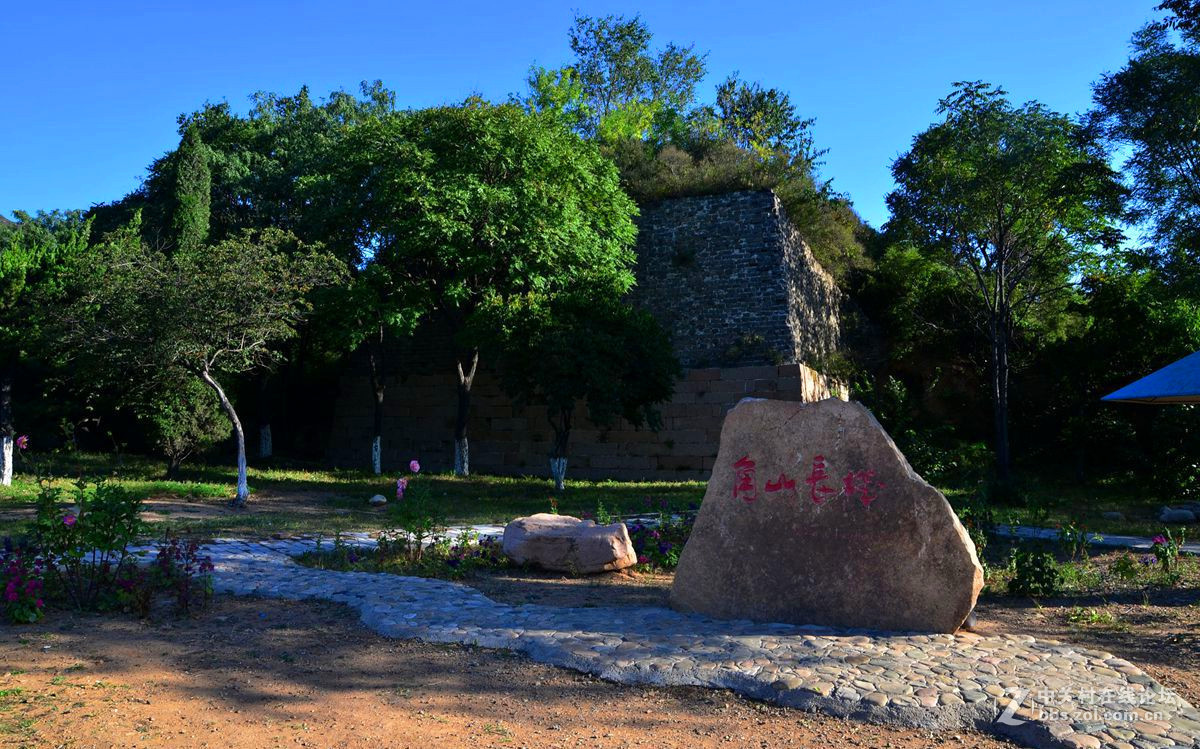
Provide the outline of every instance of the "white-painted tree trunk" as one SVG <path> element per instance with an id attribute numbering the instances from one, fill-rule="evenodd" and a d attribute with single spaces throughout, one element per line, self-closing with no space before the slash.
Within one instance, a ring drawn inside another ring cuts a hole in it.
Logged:
<path id="1" fill-rule="evenodd" d="M 469 476 L 469 446 L 467 438 L 455 439 L 454 466 L 454 474 L 457 476 Z"/>
<path id="2" fill-rule="evenodd" d="M 567 469 L 568 458 L 564 457 L 553 457 L 549 459 L 551 475 L 554 480 L 556 491 L 562 491 L 565 489 L 565 476 Z"/>
<path id="3" fill-rule="evenodd" d="M 372 463 L 373 473 L 378 476 L 382 474 L 381 459 L 381 435 L 376 435 L 373 440 L 372 445 Z"/>
<path id="4" fill-rule="evenodd" d="M 241 432 L 239 428 L 238 435 L 238 465 L 237 494 L 234 502 L 236 506 L 240 507 L 245 506 L 249 497 L 247 460 L 244 441 L 241 437 Z"/>
<path id="5" fill-rule="evenodd" d="M 11 486 L 13 474 L 13 468 L 14 458 L 13 451 L 14 443 L 13 438 L 6 434 L 0 437 L 0 486 Z"/>
<path id="6" fill-rule="evenodd" d="M 224 390 L 207 369 L 199 373 L 201 379 L 215 391 L 222 406 L 233 427 L 237 453 L 237 464 L 238 470 L 236 495 L 232 503 L 236 507 L 245 507 L 249 497 L 247 461 L 244 430 L 241 422 L 232 403 L 228 398 Z"/>
<path id="7" fill-rule="evenodd" d="M 270 424 L 265 424 L 260 426 L 259 435 L 259 457 L 264 459 L 273 457 L 273 442 L 272 429 Z"/>

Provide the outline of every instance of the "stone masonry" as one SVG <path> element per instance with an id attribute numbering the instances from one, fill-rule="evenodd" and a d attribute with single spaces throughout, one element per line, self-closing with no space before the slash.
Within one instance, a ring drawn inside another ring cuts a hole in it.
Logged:
<path id="1" fill-rule="evenodd" d="M 771 191 L 744 191 L 725 194 L 674 199 L 643 208 L 639 221 L 637 283 L 630 299 L 652 313 L 667 329 L 685 370 L 672 400 L 662 406 L 663 428 L 657 433 L 620 423 L 611 430 L 599 430 L 578 413 L 571 436 L 569 478 L 707 480 L 715 458 L 724 414 L 745 396 L 807 401 L 843 394 L 810 366 L 838 348 L 840 292 L 786 219 L 779 200 Z M 385 470 L 417 457 L 432 470 L 449 469 L 456 393 L 452 366 L 443 337 L 430 330 L 389 360 L 405 366 L 387 367 L 382 451 Z M 502 393 L 485 360 L 472 392 L 471 469 L 484 473 L 545 474 L 552 433 L 542 408 L 518 408 Z M 328 460 L 342 466 L 369 466 L 373 401 L 365 364 L 357 356 L 342 376 L 328 448 Z"/>
<path id="2" fill-rule="evenodd" d="M 685 367 L 726 366 L 783 361 L 812 363 L 838 348 L 841 295 L 832 279 L 818 264 L 784 214 L 779 200 L 771 191 L 744 191 L 717 195 L 673 199 L 643 209 L 639 222 L 637 284 L 632 295 L 634 302 L 651 312 L 671 334 L 676 353 Z"/>

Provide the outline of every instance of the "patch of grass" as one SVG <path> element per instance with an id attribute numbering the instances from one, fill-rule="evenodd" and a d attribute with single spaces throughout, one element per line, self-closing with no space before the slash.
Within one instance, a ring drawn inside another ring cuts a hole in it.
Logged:
<path id="1" fill-rule="evenodd" d="M 1128 625 L 1121 621 L 1118 616 L 1110 611 L 1100 609 L 1075 606 L 1066 615 L 1067 621 L 1074 625 L 1115 630 L 1128 630 Z"/>
<path id="2" fill-rule="evenodd" d="M 250 468 L 249 481 L 253 492 L 248 511 L 193 518 L 177 512 L 170 516 L 170 526 L 177 531 L 200 535 L 264 536 L 274 534 L 324 534 L 360 530 L 384 530 L 394 524 L 388 512 L 369 509 L 365 501 L 374 494 L 394 495 L 397 472 L 379 477 L 361 470 L 320 470 L 309 467 L 267 467 Z M 56 474 L 66 476 L 106 476 L 143 498 L 172 499 L 219 506 L 232 496 L 235 476 L 232 466 L 197 466 L 184 470 L 177 482 L 159 478 L 166 469 L 162 462 L 138 456 L 106 456 L 83 454 L 40 461 L 44 465 L 51 463 Z M 485 476 L 458 477 L 448 474 L 423 473 L 413 481 L 424 484 L 450 524 L 505 523 L 515 517 L 548 511 L 554 487 L 548 478 Z M 698 481 L 569 481 L 567 490 L 556 497 L 561 514 L 594 513 L 601 502 L 612 515 L 627 515 L 667 509 L 678 510 L 700 504 L 706 483 Z M 11 488 L 0 494 L 0 511 L 32 503 L 38 491 L 35 476 L 18 473 Z M 257 505 L 256 497 L 295 496 L 303 511 L 272 509 L 267 502 Z M 146 537 L 162 533 L 150 524 L 142 529 Z M 65 487 L 73 479 L 59 479 Z"/>

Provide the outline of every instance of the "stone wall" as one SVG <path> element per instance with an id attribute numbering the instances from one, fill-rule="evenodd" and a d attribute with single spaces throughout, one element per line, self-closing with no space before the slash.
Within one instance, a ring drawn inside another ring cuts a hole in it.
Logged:
<path id="1" fill-rule="evenodd" d="M 838 347 L 840 292 L 790 224 L 777 197 L 771 191 L 745 191 L 726 194 L 672 199 L 644 208 L 639 219 L 637 282 L 630 301 L 650 311 L 668 331 L 685 372 L 673 399 L 663 407 L 663 428 L 656 433 L 623 425 L 599 431 L 578 413 L 571 437 L 569 477 L 582 478 L 706 479 L 716 454 L 724 413 L 745 396 L 811 401 L 831 394 L 827 380 L 802 363 L 815 363 Z M 396 468 L 415 456 L 435 471 L 450 468 L 456 392 L 447 337 L 433 325 L 389 353 L 383 371 L 388 372 L 382 447 L 385 467 Z M 551 434 L 543 409 L 515 407 L 501 391 L 483 363 L 473 391 L 469 436 L 472 471 L 508 474 L 545 474 Z M 342 378 L 328 450 L 330 461 L 343 466 L 369 466 L 373 401 L 362 356 L 354 357 Z"/>
<path id="2" fill-rule="evenodd" d="M 577 414 L 571 436 L 569 478 L 660 479 L 707 479 L 715 458 L 725 413 L 745 396 L 808 401 L 831 396 L 826 378 L 800 364 L 689 369 L 677 384 L 675 397 L 663 407 L 661 431 L 637 430 L 622 422 L 608 430 L 599 430 L 587 422 L 584 413 Z M 389 382 L 384 415 L 382 453 L 385 470 L 397 471 L 414 457 L 431 470 L 449 470 L 452 464 L 452 437 L 456 398 L 453 375 L 447 374 L 421 374 Z M 472 416 L 468 431 L 473 472 L 512 475 L 548 475 L 547 461 L 552 433 L 542 407 L 515 407 L 486 372 L 481 372 L 473 390 Z M 347 374 L 342 380 L 329 456 L 337 465 L 369 467 L 373 401 L 368 378 L 363 374 Z"/>
<path id="3" fill-rule="evenodd" d="M 744 191 L 717 195 L 672 199 L 643 209 L 639 219 L 637 284 L 631 296 L 634 302 L 651 312 L 669 332 L 684 367 L 731 366 L 756 363 L 817 361 L 838 348 L 841 295 L 831 277 L 821 269 L 784 214 L 780 201 L 771 191 Z"/>

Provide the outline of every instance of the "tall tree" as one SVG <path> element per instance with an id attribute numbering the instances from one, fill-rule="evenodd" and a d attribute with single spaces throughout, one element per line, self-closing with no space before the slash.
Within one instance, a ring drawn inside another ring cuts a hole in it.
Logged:
<path id="1" fill-rule="evenodd" d="M 13 388 L 18 367 L 32 355 L 46 348 L 43 331 L 47 316 L 58 301 L 63 276 L 87 246 L 91 225 L 77 213 L 41 213 L 35 216 L 17 211 L 15 224 L 0 219 L 0 486 L 9 486 L 12 480 L 15 427 L 13 421 Z"/>
<path id="2" fill-rule="evenodd" d="M 202 140 L 198 128 L 191 124 L 185 131 L 177 153 L 176 181 L 174 195 L 173 229 L 177 239 L 178 251 L 190 252 L 199 250 L 207 240 L 209 232 L 212 180 L 209 164 L 209 153 Z"/>
<path id="3" fill-rule="evenodd" d="M 632 283 L 635 206 L 621 190 L 617 174 L 594 145 L 580 139 L 553 116 L 526 113 L 516 105 L 493 106 L 476 102 L 468 106 L 439 108 L 390 115 L 362 123 L 349 137 L 340 161 L 348 171 L 339 179 L 358 188 L 352 197 L 360 216 L 356 229 L 359 246 L 371 250 L 372 262 L 386 269 L 391 283 L 408 299 L 421 300 L 451 334 L 458 396 L 454 435 L 454 470 L 459 475 L 469 474 L 468 422 L 471 393 L 480 360 L 480 344 L 466 333 L 483 304 L 503 304 L 531 292 L 554 294 L 585 277 L 607 279 L 613 289 L 627 289 Z"/>
<path id="4" fill-rule="evenodd" d="M 157 386 L 195 376 L 213 391 L 233 430 L 237 454 L 237 487 L 234 506 L 244 506 L 249 496 L 244 428 L 227 389 L 228 378 L 274 365 L 281 358 L 275 343 L 295 335 L 297 325 L 308 310 L 307 291 L 330 278 L 331 259 L 310 248 L 298 247 L 294 237 L 278 230 L 249 231 L 192 252 L 164 253 L 143 243 L 136 221 L 95 247 L 74 280 L 78 296 L 64 314 L 63 342 L 82 355 L 102 359 L 97 365 L 113 378 L 133 382 L 138 389 L 150 392 Z"/>
<path id="5" fill-rule="evenodd" d="M 705 73 L 705 55 L 696 53 L 694 45 L 682 46 L 671 42 L 657 52 L 651 49 L 652 33 L 639 16 L 628 19 L 622 16 L 611 15 L 600 18 L 577 15 L 569 32 L 569 43 L 575 59 L 571 66 L 555 71 L 534 67 L 529 78 L 532 107 L 569 112 L 574 126 L 584 135 L 613 140 L 630 137 L 645 138 L 685 116 L 695 103 L 697 85 Z"/>
<path id="6" fill-rule="evenodd" d="M 892 216 L 888 228 L 958 275 L 962 289 L 967 290 L 989 346 L 997 477 L 1004 482 L 1010 477 L 1009 412 L 1010 348 L 1015 332 L 1061 305 L 1081 265 L 1099 249 L 1116 247 L 1122 236 L 1113 223 L 1121 211 L 1122 190 L 1103 153 L 1073 121 L 1034 102 L 1015 108 L 1005 97 L 1005 92 L 982 82 L 956 83 L 955 91 L 938 105 L 944 120 L 914 138 L 911 150 L 895 161 L 892 171 L 898 188 L 887 197 Z"/>
<path id="7" fill-rule="evenodd" d="M 735 72 L 717 87 L 716 106 L 713 115 L 728 139 L 740 147 L 753 152 L 764 158 L 781 157 L 786 160 L 799 159 L 811 165 L 820 154 L 814 151 L 810 128 L 815 120 L 798 117 L 788 94 L 776 88 L 764 88 L 760 83 L 742 81 Z"/>
<path id="8" fill-rule="evenodd" d="M 392 278 L 390 267 L 373 257 L 347 284 L 328 289 L 317 301 L 319 318 L 314 323 L 329 340 L 326 344 L 330 349 L 345 352 L 363 351 L 367 361 L 372 400 L 372 431 L 370 465 L 375 476 L 383 473 L 382 445 L 384 407 L 388 377 L 398 369 L 390 354 L 403 340 L 411 336 L 429 308 L 428 300 L 421 298 L 414 288 L 406 284 L 404 278 Z"/>
<path id="9" fill-rule="evenodd" d="M 1147 226 L 1161 247 L 1195 245 L 1200 233 L 1200 30 L 1188 14 L 1189 3 L 1165 3 L 1163 7 L 1177 4 L 1184 15 L 1169 17 L 1168 22 L 1150 23 L 1134 35 L 1132 57 L 1123 69 L 1103 76 L 1093 89 L 1095 106 L 1090 122 L 1121 152 L 1126 153 L 1124 172 L 1131 190 L 1130 218 Z"/>
<path id="10" fill-rule="evenodd" d="M 591 423 L 603 429 L 612 426 L 620 417 L 636 427 L 658 428 L 662 420 L 656 406 L 670 398 L 680 369 L 665 331 L 647 312 L 629 306 L 614 295 L 595 292 L 604 288 L 602 284 L 546 299 L 534 294 L 510 306 L 496 310 L 497 316 L 486 320 L 491 330 L 499 330 L 497 357 L 502 386 L 517 403 L 543 406 L 554 434 L 549 460 L 550 472 L 558 491 L 564 488 L 573 418 L 579 408 L 584 405 Z"/>

